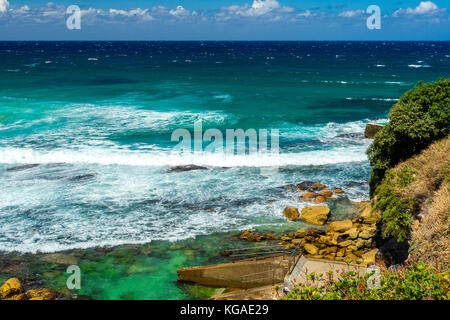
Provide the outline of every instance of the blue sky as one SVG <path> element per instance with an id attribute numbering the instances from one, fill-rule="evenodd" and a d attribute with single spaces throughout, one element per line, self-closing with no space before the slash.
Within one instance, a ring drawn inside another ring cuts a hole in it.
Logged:
<path id="1" fill-rule="evenodd" d="M 450 0 L 419 1 L 355 0 L 350 1 L 342 0 L 157 0 L 61 0 L 52 2 L 37 0 L 0 0 L 0 40 L 450 40 Z M 69 5 L 77 5 L 82 9 L 81 30 L 68 30 L 66 26 L 66 10 Z M 382 22 L 382 30 L 369 30 L 366 26 L 366 21 L 369 16 L 365 11 L 369 5 L 377 5 L 381 8 Z"/>

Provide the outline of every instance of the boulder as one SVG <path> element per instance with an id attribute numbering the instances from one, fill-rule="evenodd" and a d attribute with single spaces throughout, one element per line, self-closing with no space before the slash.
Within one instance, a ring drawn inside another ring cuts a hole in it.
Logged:
<path id="1" fill-rule="evenodd" d="M 301 238 L 305 237 L 308 233 L 307 231 L 303 230 L 299 230 L 295 232 L 294 236 L 297 238 Z"/>
<path id="2" fill-rule="evenodd" d="M 314 184 L 314 182 L 310 181 L 304 181 L 298 184 L 297 185 L 298 191 L 305 191 L 310 189 Z"/>
<path id="3" fill-rule="evenodd" d="M 360 202 L 357 206 L 357 208 L 360 214 L 360 218 L 365 222 L 363 223 L 372 224 L 373 224 L 377 222 L 381 219 L 381 215 L 378 212 L 374 211 L 372 213 L 372 207 L 370 202 Z"/>
<path id="4" fill-rule="evenodd" d="M 327 198 L 323 196 L 320 196 L 320 195 L 316 197 L 313 202 L 317 204 L 323 203 L 326 202 Z"/>
<path id="5" fill-rule="evenodd" d="M 314 182 L 312 186 L 308 189 L 311 191 L 319 191 L 326 188 L 326 185 L 323 184 L 318 182 Z"/>
<path id="6" fill-rule="evenodd" d="M 358 237 L 366 240 L 371 238 L 375 236 L 377 231 L 375 225 L 365 225 L 361 230 Z"/>
<path id="7" fill-rule="evenodd" d="M 311 206 L 313 207 L 308 207 L 304 208 L 301 212 L 301 219 L 306 222 L 317 225 L 324 225 L 327 221 L 330 215 L 330 211 L 329 207 L 325 206 Z"/>
<path id="8" fill-rule="evenodd" d="M 297 208 L 291 207 L 289 206 L 285 208 L 283 213 L 286 218 L 290 221 L 297 221 L 299 218 L 299 212 Z"/>
<path id="9" fill-rule="evenodd" d="M 17 278 L 11 278 L 5 282 L 0 288 L 0 295 L 4 298 L 6 298 L 21 294 L 22 292 L 22 286 L 19 279 Z"/>
<path id="10" fill-rule="evenodd" d="M 328 189 L 324 189 L 319 192 L 319 196 L 322 196 L 326 198 L 331 198 L 333 194 L 334 193 L 330 190 Z"/>
<path id="11" fill-rule="evenodd" d="M 352 221 L 350 220 L 345 220 L 343 221 L 337 221 L 330 223 L 328 227 L 327 232 L 331 233 L 332 232 L 342 233 L 352 229 Z"/>
<path id="12" fill-rule="evenodd" d="M 301 195 L 300 200 L 303 201 L 308 201 L 313 199 L 317 197 L 317 194 L 313 192 L 305 192 L 305 193 Z"/>
<path id="13" fill-rule="evenodd" d="M 378 250 L 379 249 L 373 249 L 366 253 L 361 256 L 362 260 L 362 263 L 365 264 L 369 265 L 370 264 L 374 264 L 376 259 L 376 254 Z"/>
<path id="14" fill-rule="evenodd" d="M 336 188 L 333 190 L 335 194 L 341 194 L 345 193 L 345 191 L 339 188 Z"/>
<path id="15" fill-rule="evenodd" d="M 365 137 L 369 139 L 374 139 L 375 136 L 384 126 L 381 125 L 368 123 L 366 126 L 365 131 Z"/>
<path id="16" fill-rule="evenodd" d="M 345 234 L 347 234 L 349 238 L 353 240 L 357 238 L 359 234 L 359 230 L 356 228 L 351 228 L 351 229 L 345 232 Z"/>
<path id="17" fill-rule="evenodd" d="M 317 255 L 319 251 L 319 249 L 315 246 L 311 244 L 308 244 L 308 243 L 304 245 L 304 248 L 307 253 L 313 255 Z"/>
<path id="18" fill-rule="evenodd" d="M 353 242 L 351 240 L 347 240 L 339 243 L 337 244 L 341 247 L 347 247 L 351 245 L 352 245 Z"/>
<path id="19" fill-rule="evenodd" d="M 29 300 L 52 300 L 56 299 L 57 295 L 57 292 L 53 290 L 45 288 L 41 288 L 39 289 L 35 289 L 27 291 L 27 295 L 29 298 Z"/>

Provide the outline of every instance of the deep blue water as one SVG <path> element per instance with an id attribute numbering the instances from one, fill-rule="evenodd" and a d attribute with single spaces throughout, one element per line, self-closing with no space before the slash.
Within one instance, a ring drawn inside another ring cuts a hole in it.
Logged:
<path id="1" fill-rule="evenodd" d="M 285 205 L 305 206 L 294 195 L 284 192 L 280 187 L 306 179 L 319 180 L 329 185 L 344 188 L 351 199 L 360 200 L 368 197 L 367 181 L 370 170 L 365 151 L 370 142 L 361 135 L 367 122 L 385 122 L 388 111 L 400 96 L 420 80 L 433 81 L 450 74 L 450 42 L 94 42 L 0 42 L 0 251 L 36 252 L 128 243 L 141 243 L 159 239 L 178 239 L 257 226 L 280 226 L 286 223 L 282 211 Z M 198 159 L 189 159 L 172 153 L 175 143 L 170 141 L 172 131 L 182 128 L 191 130 L 197 120 L 202 120 L 204 130 L 216 128 L 225 133 L 225 129 L 278 129 L 280 134 L 280 155 L 274 158 L 262 155 L 247 157 L 223 157 L 214 153 Z M 207 166 L 208 170 L 170 172 L 171 166 L 192 164 Z M 25 164 L 39 164 L 38 166 L 8 170 Z M 268 207 L 267 200 L 277 200 Z"/>

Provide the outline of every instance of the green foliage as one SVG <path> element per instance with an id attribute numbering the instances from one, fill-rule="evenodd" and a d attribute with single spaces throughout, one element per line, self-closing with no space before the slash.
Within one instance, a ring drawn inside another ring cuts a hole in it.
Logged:
<path id="1" fill-rule="evenodd" d="M 421 82 L 411 90 L 405 93 L 396 104 L 392 108 L 389 115 L 390 123 L 386 125 L 383 129 L 376 134 L 374 141 L 367 151 L 373 170 L 370 183 L 371 191 L 372 195 L 383 179 L 385 171 L 393 167 L 400 162 L 418 153 L 430 145 L 431 143 L 448 135 L 450 128 L 450 78 L 442 79 L 434 83 L 429 83 L 425 84 Z"/>
<path id="2" fill-rule="evenodd" d="M 449 300 L 450 296 L 449 290 L 450 284 L 450 272 L 441 273 L 437 270 L 427 266 L 421 262 L 413 262 L 408 265 L 396 271 L 392 271 L 386 270 L 381 273 L 380 286 L 372 289 L 367 284 L 374 272 L 361 276 L 353 272 L 343 273 L 338 280 L 334 280 L 330 276 L 325 282 L 324 286 L 319 286 L 304 284 L 299 284 L 283 299 L 288 300 L 426 300 L 432 299 L 437 300 Z"/>
<path id="3" fill-rule="evenodd" d="M 393 170 L 388 170 L 382 184 L 377 188 L 377 199 L 372 210 L 376 210 L 382 212 L 382 217 L 384 225 L 383 236 L 395 236 L 399 242 L 405 240 L 409 232 L 409 227 L 412 221 L 411 217 L 415 210 L 418 202 L 414 199 L 402 198 L 397 195 L 395 191 L 395 186 L 402 188 L 406 187 L 410 183 L 414 181 L 414 178 L 411 173 L 412 171 L 407 168 L 403 168 L 396 175 Z"/>
<path id="4" fill-rule="evenodd" d="M 405 188 L 416 180 L 413 175 L 415 171 L 410 169 L 406 167 L 402 169 L 397 173 L 398 183 L 399 187 L 401 188 Z"/>

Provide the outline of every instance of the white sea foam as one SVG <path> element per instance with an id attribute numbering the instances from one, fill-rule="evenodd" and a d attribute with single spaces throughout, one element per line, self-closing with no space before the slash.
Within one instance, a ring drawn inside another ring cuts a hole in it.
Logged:
<path id="1" fill-rule="evenodd" d="M 426 65 L 418 64 L 411 64 L 409 65 L 408 66 L 408 67 L 413 68 L 429 68 L 432 66 L 425 64 Z"/>
<path id="2" fill-rule="evenodd" d="M 328 150 L 320 150 L 295 153 L 283 153 L 279 154 L 261 153 L 246 155 L 228 155 L 224 153 L 188 153 L 182 154 L 169 151 L 135 151 L 100 149 L 92 148 L 76 150 L 67 149 L 46 151 L 20 148 L 12 148 L 8 147 L 0 148 L 0 163 L 9 164 L 31 164 L 38 163 L 42 164 L 57 163 L 85 164 L 139 166 L 148 166 L 153 167 L 187 165 L 192 164 L 213 167 L 269 167 L 322 165 L 366 161 L 367 157 L 364 152 L 366 145 L 352 147 L 341 147 Z"/>

